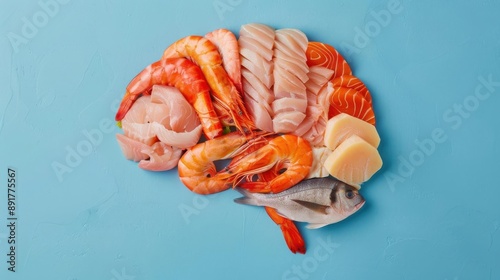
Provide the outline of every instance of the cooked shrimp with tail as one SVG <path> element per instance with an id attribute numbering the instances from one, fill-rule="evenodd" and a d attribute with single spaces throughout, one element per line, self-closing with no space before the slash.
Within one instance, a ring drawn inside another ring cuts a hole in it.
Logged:
<path id="1" fill-rule="evenodd" d="M 277 193 L 285 190 L 297 184 L 307 176 L 312 165 L 312 150 L 310 144 L 302 138 L 294 135 L 285 134 L 276 137 L 272 139 L 265 145 L 253 152 L 245 156 L 233 160 L 223 172 L 234 175 L 231 179 L 232 183 L 253 192 L 268 193 Z"/>
<path id="2" fill-rule="evenodd" d="M 212 90 L 214 102 L 214 106 L 221 119 L 225 119 L 229 117 L 238 130 L 243 133 L 251 132 L 255 127 L 253 122 L 250 118 L 243 103 L 241 96 L 236 87 L 231 80 L 223 66 L 223 61 L 217 47 L 208 39 L 201 36 L 187 36 L 177 41 L 165 50 L 162 59 L 178 57 L 186 57 L 191 59 L 199 65 L 209 85 Z"/>
<path id="3" fill-rule="evenodd" d="M 178 164 L 178 171 L 180 179 L 187 188 L 196 193 L 201 194 L 210 194 L 220 192 L 226 190 L 231 187 L 231 182 L 230 178 L 235 175 L 227 172 L 217 172 L 214 161 L 232 158 L 243 152 L 257 142 L 262 141 L 261 137 L 254 138 L 250 135 L 243 135 L 238 132 L 233 132 L 217 138 L 200 143 L 187 150 L 181 158 Z"/>

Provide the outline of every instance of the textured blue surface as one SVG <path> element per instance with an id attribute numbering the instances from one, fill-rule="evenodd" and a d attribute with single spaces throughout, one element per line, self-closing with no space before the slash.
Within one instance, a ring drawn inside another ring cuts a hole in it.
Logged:
<path id="1" fill-rule="evenodd" d="M 101 1 L 66 1 L 45 8 L 35 0 L 24 4 L 3 0 L 0 11 L 0 213 L 0 279 L 435 279 L 500 279 L 500 219 L 498 169 L 500 126 L 498 111 L 500 103 L 500 1 L 400 1 L 325 1 L 273 1 L 224 0 L 212 1 L 150 1 L 146 4 L 113 0 Z M 127 84 L 138 71 L 158 58 L 169 44 L 186 35 L 201 34 L 223 26 L 237 32 L 241 24 L 260 21 L 277 28 L 290 27 L 302 29 L 311 40 L 324 41 L 337 47 L 372 92 L 382 142 L 380 148 L 385 167 L 361 189 L 368 202 L 361 211 L 343 222 L 317 230 L 308 230 L 299 225 L 308 245 L 307 255 L 294 255 L 290 253 L 279 230 L 260 208 L 237 205 L 231 200 L 239 195 L 232 191 L 206 197 L 194 195 L 180 183 L 175 170 L 159 173 L 145 172 L 123 157 L 114 136 L 120 130 L 111 125 L 117 105 Z M 16 273 L 8 272 L 7 167 L 17 169 Z M 53 167 L 58 163 L 67 166 L 67 172 L 58 177 Z M 78 148 L 85 154 L 80 159 L 68 156 Z M 85 132 L 95 135 L 93 144 L 86 139 Z M 191 210 L 191 216 L 183 215 L 180 209 Z"/>

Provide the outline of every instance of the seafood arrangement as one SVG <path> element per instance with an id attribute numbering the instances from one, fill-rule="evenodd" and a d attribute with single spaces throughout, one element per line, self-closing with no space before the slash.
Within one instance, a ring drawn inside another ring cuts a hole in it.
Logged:
<path id="1" fill-rule="evenodd" d="M 163 171 L 176 168 L 181 182 L 190 190 L 198 194 L 208 195 L 234 188 L 244 195 L 234 201 L 238 203 L 264 207 L 270 218 L 280 227 L 289 248 L 293 253 L 306 253 L 305 243 L 294 222 L 308 222 L 308 228 L 317 228 L 343 220 L 360 209 L 366 202 L 359 193 L 360 185 L 370 179 L 383 165 L 377 148 L 381 140 L 375 127 L 375 117 L 370 92 L 362 81 L 353 75 L 351 68 L 337 50 L 328 44 L 310 41 L 302 31 L 290 28 L 276 29 L 258 22 L 241 26 L 238 36 L 226 29 L 218 29 L 203 36 L 193 35 L 182 38 L 167 47 L 160 59 L 145 68 L 130 82 L 115 117 L 124 133 L 115 135 L 126 159 L 136 161 L 141 169 L 153 171 Z M 228 164 L 218 171 L 214 162 L 227 159 Z"/>

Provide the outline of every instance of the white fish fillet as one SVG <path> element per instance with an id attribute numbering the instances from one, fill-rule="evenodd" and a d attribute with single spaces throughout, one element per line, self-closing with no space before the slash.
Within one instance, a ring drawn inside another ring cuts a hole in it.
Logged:
<path id="1" fill-rule="evenodd" d="M 274 79 L 272 74 L 273 68 L 273 50 L 275 34 L 274 29 L 265 25 L 256 23 L 252 23 L 241 26 L 238 42 L 239 43 L 242 66 L 243 99 L 245 100 L 245 105 L 249 113 L 257 128 L 266 131 L 273 132 L 272 118 L 273 114 L 271 105 L 274 100 L 274 95 L 271 88 L 274 83 Z"/>
<path id="2" fill-rule="evenodd" d="M 309 71 L 307 64 L 306 51 L 308 41 L 306 35 L 300 31 L 295 29 L 280 29 L 275 32 L 275 40 L 273 56 L 274 69 L 273 70 L 274 84 L 273 88 L 275 99 L 273 103 L 273 108 L 279 108 L 279 111 L 274 110 L 273 126 L 274 132 L 281 133 L 287 133 L 295 131 L 300 123 L 306 118 L 307 96 L 305 83 L 308 79 L 307 75 Z M 301 102 L 279 101 L 284 98 L 291 98 L 303 101 Z M 283 107 L 288 104 L 288 108 Z M 297 107 L 298 103 L 302 106 Z"/>
<path id="3" fill-rule="evenodd" d="M 294 134 L 302 137 L 310 142 L 314 146 L 322 146 L 323 142 L 323 136 L 328 118 L 328 108 L 322 103 L 327 102 L 329 107 L 328 97 L 324 96 L 318 96 L 322 88 L 327 84 L 334 74 L 333 70 L 320 66 L 313 66 L 309 68 L 309 74 L 308 72 L 309 80 L 304 84 L 306 85 L 307 101 L 308 106 L 306 112 L 306 118 L 293 133 Z"/>
<path id="4" fill-rule="evenodd" d="M 116 136 L 122 150 L 126 158 L 135 161 L 139 161 L 139 167 L 147 170 L 156 171 L 161 171 L 170 169 L 176 166 L 183 149 L 193 146 L 198 142 L 202 132 L 202 128 L 198 117 L 194 109 L 177 89 L 173 87 L 161 86 L 154 85 L 151 96 L 142 96 L 137 100 L 122 121 L 122 127 L 125 134 Z"/>
<path id="5" fill-rule="evenodd" d="M 169 170 L 177 166 L 179 160 L 182 154 L 182 150 L 178 148 L 173 147 L 161 142 L 157 142 L 147 149 L 143 151 L 148 154 L 150 160 L 141 160 L 138 165 L 142 169 L 153 171 L 162 171 Z"/>

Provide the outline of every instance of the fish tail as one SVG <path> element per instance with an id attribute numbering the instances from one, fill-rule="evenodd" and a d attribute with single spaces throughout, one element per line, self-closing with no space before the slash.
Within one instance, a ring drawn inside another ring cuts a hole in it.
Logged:
<path id="1" fill-rule="evenodd" d="M 250 205 L 261 206 L 258 199 L 255 196 L 255 194 L 248 191 L 242 188 L 236 187 L 235 189 L 243 195 L 243 197 L 238 198 L 234 199 L 234 202 L 241 204 Z"/>

